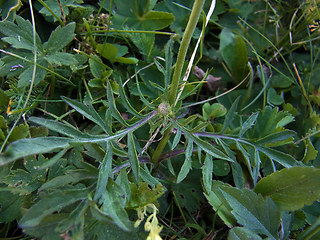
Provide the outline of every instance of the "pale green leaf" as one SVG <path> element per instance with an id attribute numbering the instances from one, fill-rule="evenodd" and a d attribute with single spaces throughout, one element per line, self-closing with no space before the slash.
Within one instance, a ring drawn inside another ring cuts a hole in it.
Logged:
<path id="1" fill-rule="evenodd" d="M 65 148 L 69 147 L 69 144 L 73 141 L 71 138 L 55 137 L 38 137 L 40 138 L 21 139 L 10 144 L 7 148 L 5 154 L 0 156 L 0 166 L 4 165 L 21 158 L 28 156 L 42 153 L 46 153 L 58 150 L 58 149 Z"/>
<path id="2" fill-rule="evenodd" d="M 311 167 L 302 167 L 293 167 L 289 169 L 283 169 L 279 171 L 273 173 L 263 178 L 259 181 L 255 187 L 254 191 L 263 195 L 271 197 L 276 204 L 282 209 L 290 211 L 294 211 L 299 209 L 306 205 L 310 205 L 320 197 L 320 169 L 316 169 Z"/>

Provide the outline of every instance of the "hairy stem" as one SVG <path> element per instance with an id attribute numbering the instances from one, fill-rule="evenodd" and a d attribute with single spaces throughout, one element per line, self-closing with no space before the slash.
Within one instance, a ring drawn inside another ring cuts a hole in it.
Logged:
<path id="1" fill-rule="evenodd" d="M 175 102 L 178 90 L 179 83 L 185 59 L 190 43 L 192 37 L 203 7 L 205 0 L 195 0 L 191 14 L 186 28 L 183 36 L 179 50 L 175 69 L 173 75 L 171 84 L 169 92 L 169 103 L 172 107 L 173 106 Z"/>
<path id="2" fill-rule="evenodd" d="M 205 0 L 195 0 L 190 17 L 183 36 L 179 50 L 175 69 L 173 75 L 168 95 L 168 98 L 170 106 L 173 107 L 175 103 L 178 91 L 179 83 L 185 59 L 190 43 L 193 34 L 202 10 Z M 159 164 L 159 160 L 162 153 L 171 135 L 173 127 L 171 125 L 164 133 L 163 137 L 159 143 L 152 157 L 151 161 L 154 165 L 156 171 Z"/>

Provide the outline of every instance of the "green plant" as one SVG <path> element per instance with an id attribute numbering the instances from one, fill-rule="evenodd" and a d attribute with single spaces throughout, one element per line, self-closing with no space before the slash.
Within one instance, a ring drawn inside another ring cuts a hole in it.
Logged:
<path id="1" fill-rule="evenodd" d="M 309 30 L 310 19 L 303 21 L 305 16 L 316 17 L 307 13 L 315 2 L 298 3 L 303 12 L 291 12 L 291 18 L 280 18 L 280 14 L 287 5 L 279 2 L 216 1 L 208 2 L 201 0 L 157 1 L 153 0 L 133 1 L 129 7 L 126 0 L 109 1 L 100 0 L 98 5 L 88 7 L 80 1 L 39 1 L 37 9 L 52 24 L 58 21 L 61 26 L 54 26 L 44 42 L 35 31 L 35 25 L 21 16 L 0 23 L 2 38 L 1 74 L 0 109 L 3 114 L 6 108 L 11 117 L 4 114 L 0 119 L 0 134 L 3 152 L 0 156 L 0 190 L 4 193 L 0 199 L 0 222 L 7 223 L 16 221 L 24 234 L 41 239 L 126 239 L 259 239 L 318 238 L 319 214 L 313 212 L 318 208 L 320 195 L 319 180 L 319 123 L 317 90 L 320 84 L 315 77 L 319 71 L 319 44 L 312 41 L 318 32 L 309 32 L 308 41 L 301 41 L 299 46 L 291 45 L 288 33 L 295 34 Z M 206 89 L 208 72 L 200 80 L 189 74 L 195 57 L 188 49 L 196 49 L 200 43 L 200 55 L 197 63 L 205 69 L 212 60 L 215 65 L 212 74 L 222 76 L 223 85 L 216 95 Z M 16 114 L 30 114 L 23 125 L 8 127 Z M 285 28 L 297 17 L 296 32 Z M 0 230 L 3 237 L 9 237 L 10 224 Z M 75 21 L 74 11 L 83 16 Z M 178 34 L 186 27 L 180 42 Z M 8 109 L 9 96 L 14 105 Z M 31 101 L 28 106 L 18 103 Z M 89 11 L 97 15 L 86 16 Z M 8 202 L 8 197 L 14 199 L 13 203 Z M 201 38 L 195 44 L 193 38 Z M 207 103 L 216 98 L 216 103 Z M 29 86 L 29 93 L 23 90 Z M 208 19 L 205 14 L 209 8 Z M 42 117 L 42 112 L 49 116 Z"/>

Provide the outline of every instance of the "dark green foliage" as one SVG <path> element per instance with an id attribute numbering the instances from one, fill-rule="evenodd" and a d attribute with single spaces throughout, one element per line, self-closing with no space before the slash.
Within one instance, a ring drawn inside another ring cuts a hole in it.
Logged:
<path id="1" fill-rule="evenodd" d="M 0 77 L 0 239 L 28 238 L 47 239 L 87 239 L 92 240 L 121 239 L 226 239 L 230 240 L 275 239 L 319 239 L 320 219 L 319 151 L 320 141 L 320 82 L 318 76 L 320 72 L 319 20 L 318 1 L 275 1 L 217 0 L 213 14 L 207 12 L 215 1 L 163 0 L 105 0 L 93 1 L 71 0 L 34 0 L 35 29 L 30 14 L 29 1 L 0 1 Z M 187 68 L 201 32 L 203 37 L 193 63 L 197 69 Z M 191 72 L 185 83 L 182 80 L 185 74 Z M 184 52 L 188 53 L 186 58 L 176 57 Z M 182 77 L 175 77 L 182 68 Z M 206 27 L 206 15 L 210 18 Z"/>

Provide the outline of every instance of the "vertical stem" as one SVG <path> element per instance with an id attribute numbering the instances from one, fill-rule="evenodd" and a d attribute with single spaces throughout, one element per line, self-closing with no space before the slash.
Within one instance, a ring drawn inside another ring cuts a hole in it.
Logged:
<path id="1" fill-rule="evenodd" d="M 185 59 L 190 43 L 192 37 L 203 7 L 205 0 L 195 0 L 190 17 L 183 36 L 179 50 L 175 69 L 173 75 L 169 91 L 168 96 L 169 103 L 171 107 L 175 104 L 176 98 L 178 91 L 179 83 Z M 164 133 L 163 137 L 159 143 L 152 157 L 151 161 L 154 165 L 156 171 L 158 165 L 158 161 L 170 137 L 173 128 L 171 125 Z"/>
<path id="2" fill-rule="evenodd" d="M 178 91 L 178 87 L 185 59 L 189 45 L 199 18 L 204 4 L 205 0 L 195 0 L 189 20 L 183 36 L 179 50 L 175 69 L 173 75 L 171 84 L 169 92 L 169 103 L 172 107 L 174 104 L 176 99 L 175 99 Z"/>

